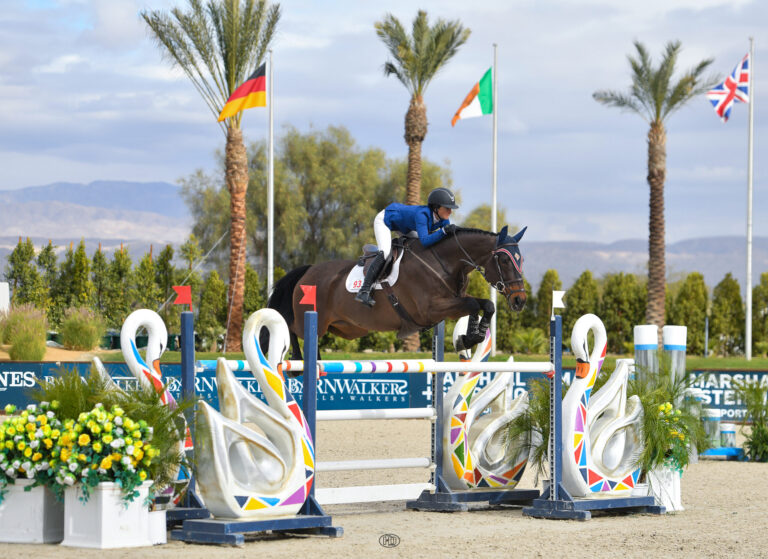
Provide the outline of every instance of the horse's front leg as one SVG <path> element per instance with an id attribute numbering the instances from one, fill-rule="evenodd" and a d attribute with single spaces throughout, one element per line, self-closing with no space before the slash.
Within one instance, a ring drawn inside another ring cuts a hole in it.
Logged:
<path id="1" fill-rule="evenodd" d="M 457 348 L 457 350 L 468 349 L 483 341 L 484 340 L 493 315 L 495 311 L 495 307 L 491 301 L 486 299 L 465 298 L 471 300 L 469 306 L 473 309 L 469 317 L 469 321 L 467 329 L 467 333 L 459 338 L 459 345 L 464 347 Z M 482 317 L 479 315 L 482 311 Z"/>

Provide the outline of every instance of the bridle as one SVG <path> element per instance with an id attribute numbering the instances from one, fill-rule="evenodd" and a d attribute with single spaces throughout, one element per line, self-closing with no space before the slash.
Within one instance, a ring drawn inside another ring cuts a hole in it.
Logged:
<path id="1" fill-rule="evenodd" d="M 486 281 L 493 286 L 496 290 L 501 292 L 508 298 L 514 295 L 525 292 L 522 270 L 516 259 L 510 251 L 505 247 L 518 247 L 518 242 L 503 244 L 493 251 L 493 256 L 499 276 L 499 280 L 494 286 L 486 277 Z M 508 256 L 520 277 L 512 280 L 505 280 L 502 269 L 500 265 L 500 257 L 504 254 Z M 507 290 L 511 286 L 516 286 L 515 289 Z M 515 255 L 519 255 L 519 251 Z"/>
<path id="2" fill-rule="evenodd" d="M 517 242 L 506 243 L 493 250 L 492 254 L 497 270 L 500 279 L 495 283 L 488 279 L 483 269 L 474 261 L 461 244 L 458 239 L 458 235 L 454 234 L 455 241 L 467 259 L 460 260 L 472 267 L 477 271 L 480 272 L 485 280 L 490 286 L 503 294 L 507 299 L 516 294 L 525 293 L 524 282 L 520 265 L 507 247 L 519 247 Z M 520 277 L 512 280 L 505 280 L 504 276 L 500 263 L 500 257 L 507 254 Z M 515 289 L 509 289 L 511 286 L 516 287 Z M 518 249 L 517 254 L 520 254 Z"/>

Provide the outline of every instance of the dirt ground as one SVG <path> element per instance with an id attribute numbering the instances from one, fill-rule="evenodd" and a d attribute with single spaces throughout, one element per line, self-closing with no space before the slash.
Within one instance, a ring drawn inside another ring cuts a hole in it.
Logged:
<path id="1" fill-rule="evenodd" d="M 201 559 L 261 557 L 277 558 L 318 557 L 341 559 L 415 557 L 613 557 L 649 559 L 659 557 L 768 557 L 768 464 L 703 460 L 691 465 L 682 478 L 683 512 L 665 515 L 599 515 L 586 522 L 545 520 L 523 517 L 520 507 L 491 507 L 476 505 L 466 513 L 431 513 L 406 510 L 403 501 L 324 507 L 333 517 L 333 524 L 344 529 L 343 537 L 334 539 L 316 536 L 265 536 L 248 540 L 243 547 L 197 545 L 171 541 L 165 545 L 148 548 L 97 550 L 65 548 L 57 545 L 24 545 L 0 544 L 0 558 L 32 557 L 43 559 L 75 557 L 82 559 L 140 558 L 138 557 Z M 319 461 L 373 458 L 426 456 L 429 452 L 429 421 L 420 420 L 396 420 L 392 421 L 347 421 L 319 423 L 317 440 Z M 427 470 L 409 470 L 319 473 L 318 487 L 422 482 L 428 479 Z M 378 542 L 382 534 L 397 534 L 401 543 L 395 548 L 383 548 Z M 527 471 L 519 488 L 533 488 L 533 475 Z"/>
<path id="2" fill-rule="evenodd" d="M 107 353 L 114 353 L 114 350 L 96 350 L 85 352 L 77 350 L 68 350 L 51 347 L 46 347 L 46 352 L 42 361 L 49 362 L 67 362 L 80 361 L 87 362 L 91 361 L 92 357 Z M 0 361 L 7 361 L 11 359 L 8 353 L 10 346 L 6 345 L 0 345 Z"/>

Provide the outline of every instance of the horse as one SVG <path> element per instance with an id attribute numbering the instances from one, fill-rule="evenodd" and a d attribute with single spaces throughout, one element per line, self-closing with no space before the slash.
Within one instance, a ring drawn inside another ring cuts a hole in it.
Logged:
<path id="1" fill-rule="evenodd" d="M 280 312 L 289 326 L 293 359 L 302 359 L 298 338 L 303 338 L 304 311 L 309 309 L 302 301 L 305 286 L 315 286 L 319 338 L 328 332 L 347 339 L 361 338 L 371 331 L 398 331 L 398 337 L 403 338 L 420 330 L 427 329 L 444 320 L 470 315 L 467 333 L 459 342 L 465 348 L 470 348 L 483 340 L 495 310 L 493 303 L 488 299 L 467 296 L 468 273 L 478 270 L 489 285 L 503 294 L 510 308 L 517 312 L 522 310 L 526 301 L 519 244 L 527 227 L 510 237 L 506 226 L 498 233 L 470 228 L 459 228 L 427 249 L 415 238 L 400 238 L 403 254 L 400 262 L 398 280 L 393 285 L 372 291 L 376 304 L 370 308 L 354 300 L 355 294 L 347 289 L 346 278 L 359 261 L 351 260 L 333 260 L 314 265 L 305 265 L 291 270 L 275 284 L 266 306 Z M 388 262 L 379 281 L 385 278 L 390 266 Z"/>

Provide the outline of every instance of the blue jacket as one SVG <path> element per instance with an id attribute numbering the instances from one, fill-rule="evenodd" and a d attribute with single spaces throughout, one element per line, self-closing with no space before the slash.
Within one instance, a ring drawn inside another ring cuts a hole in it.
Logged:
<path id="1" fill-rule="evenodd" d="M 432 213 L 428 206 L 417 206 L 393 203 L 385 208 L 384 223 L 392 230 L 406 234 L 415 231 L 424 247 L 428 247 L 441 240 L 446 236 L 442 228 L 451 222 L 447 220 L 439 220 L 433 223 Z"/>

